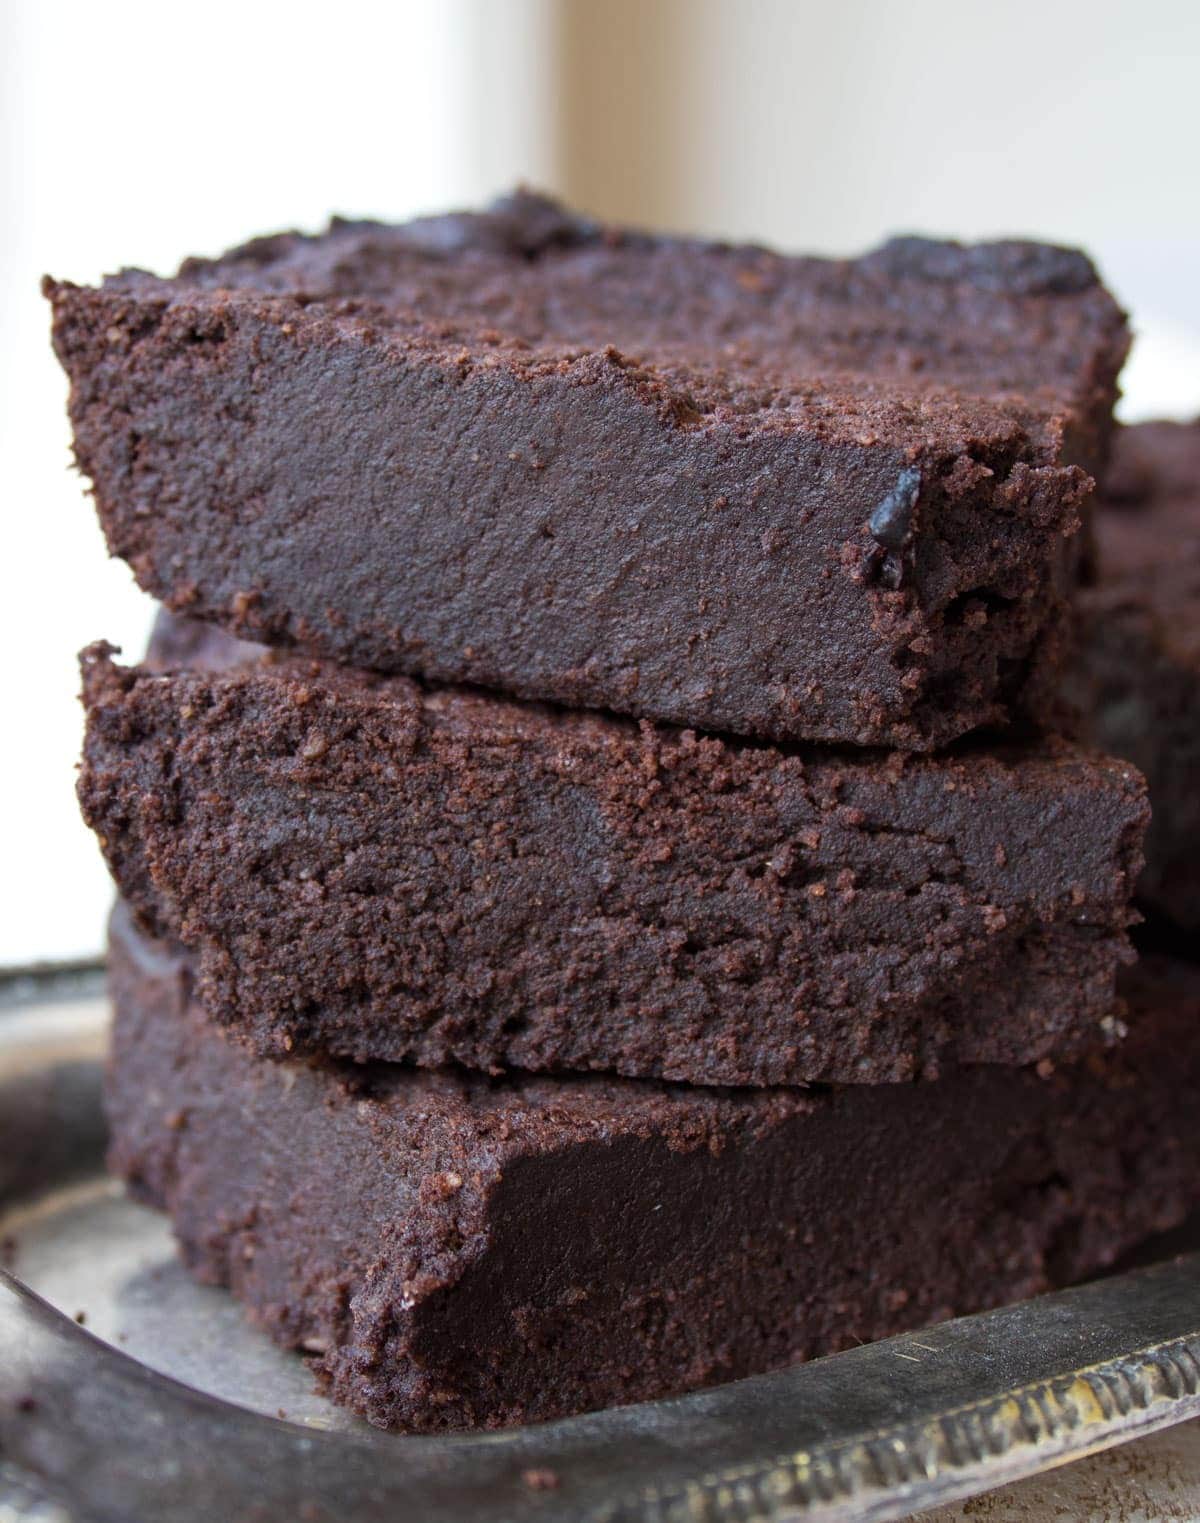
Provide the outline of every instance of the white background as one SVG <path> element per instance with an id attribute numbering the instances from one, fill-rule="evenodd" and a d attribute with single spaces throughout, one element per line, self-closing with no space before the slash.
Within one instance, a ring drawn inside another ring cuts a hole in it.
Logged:
<path id="1" fill-rule="evenodd" d="M 0 747 L 0 964 L 96 953 L 110 886 L 71 797 L 79 736 L 75 652 L 100 636 L 138 652 L 149 610 L 122 565 L 109 562 L 69 455 L 64 382 L 49 352 L 40 274 L 90 281 L 125 263 L 169 270 L 181 260 L 281 226 L 319 227 L 332 211 L 393 217 L 482 199 L 524 177 L 601 214 L 833 252 L 853 251 L 899 229 L 977 236 L 1019 232 L 1088 245 L 1135 316 L 1142 337 L 1127 379 L 1126 416 L 1200 413 L 1200 7 L 1188 0 L 1143 0 L 1142 4 L 944 0 L 394 0 L 391 4 L 287 5 L 0 0 L 0 458 L 3 462 L 3 743 Z"/>

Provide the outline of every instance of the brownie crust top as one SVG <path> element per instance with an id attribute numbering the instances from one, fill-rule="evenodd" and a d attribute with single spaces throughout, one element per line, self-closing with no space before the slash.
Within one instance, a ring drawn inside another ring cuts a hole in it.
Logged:
<path id="1" fill-rule="evenodd" d="M 526 375 L 590 363 L 618 366 L 680 428 L 714 422 L 775 431 L 801 420 L 833 442 L 859 442 L 866 430 L 918 448 L 936 436 L 958 448 L 966 438 L 1013 434 L 1015 423 L 1033 432 L 1035 450 L 1052 456 L 1065 416 L 1087 404 L 1089 386 L 1108 387 L 1128 345 L 1124 319 L 1083 252 L 1031 242 L 1006 241 L 969 245 L 904 236 L 853 260 L 783 255 L 762 247 L 661 236 L 602 224 L 529 192 L 516 192 L 482 212 L 460 212 L 399 224 L 337 219 L 320 236 L 286 233 L 255 239 L 214 260 L 188 259 L 172 281 L 130 269 L 106 280 L 106 289 L 218 314 L 230 307 L 276 303 L 304 321 L 323 316 L 372 328 L 405 344 L 452 355 L 460 365 L 500 365 Z"/>

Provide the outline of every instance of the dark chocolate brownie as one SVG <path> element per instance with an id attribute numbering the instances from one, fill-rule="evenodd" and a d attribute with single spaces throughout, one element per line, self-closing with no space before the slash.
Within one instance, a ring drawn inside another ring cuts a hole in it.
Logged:
<path id="1" fill-rule="evenodd" d="M 78 463 L 91 477 L 109 545 L 161 601 L 255 639 L 366 667 L 771 739 L 812 739 L 926 749 L 1038 706 L 1061 641 L 1065 569 L 1089 470 L 1102 459 L 1128 330 L 1083 254 L 1032 244 L 961 245 L 900 239 L 856 261 L 783 257 L 759 248 L 688 242 L 600 226 L 521 194 L 488 211 L 395 226 L 338 222 L 317 239 L 288 234 L 254 242 L 215 261 L 189 260 L 170 281 L 129 270 L 93 290 L 50 281 L 56 349 L 69 374 Z"/>
<path id="2" fill-rule="evenodd" d="M 1153 814 L 1146 840 L 1146 865 L 1137 889 L 1146 907 L 1191 932 L 1200 929 L 1200 424 L 1154 423 L 1121 430 L 1111 480 L 1094 518 L 1099 559 L 1099 579 L 1080 595 L 1080 657 L 1069 687 L 1084 715 L 1085 734 L 1097 745 L 1132 762 L 1146 774 Z"/>
<path id="3" fill-rule="evenodd" d="M 380 1424 L 425 1429 L 517 1423 L 668 1394 L 742 1376 L 1033 1293 L 1095 1272 L 1147 1234 L 1174 1226 L 1200 1201 L 1200 972 L 1168 963 L 1140 972 L 1129 996 L 1139 1020 L 1124 1046 L 1073 1069 L 969 1069 L 927 1087 L 718 1091 L 600 1078 L 498 1080 L 385 1066 L 333 1068 L 257 1059 L 213 1027 L 195 1001 L 185 959 L 140 938 L 119 913 L 111 950 L 117 1027 L 108 1083 L 112 1166 L 145 1199 L 169 1209 L 187 1263 L 203 1280 L 228 1285 L 278 1341 L 311 1352 L 330 1395 Z"/>
<path id="4" fill-rule="evenodd" d="M 803 754 L 448 689 L 426 693 L 410 682 L 270 653 L 234 671 L 216 630 L 191 657 L 226 670 L 121 669 L 100 646 L 84 658 L 88 726 L 79 796 L 119 884 L 150 928 L 195 950 L 205 1005 L 265 1053 L 299 1050 L 472 1068 L 595 1069 L 703 1083 L 870 1082 L 932 1076 L 960 1061 L 1021 1062 L 1074 1053 L 1120 1031 L 1114 994 L 1146 817 L 1143 782 L 1132 768 L 1053 741 L 993 753 L 972 747 L 938 758 L 813 749 Z"/>

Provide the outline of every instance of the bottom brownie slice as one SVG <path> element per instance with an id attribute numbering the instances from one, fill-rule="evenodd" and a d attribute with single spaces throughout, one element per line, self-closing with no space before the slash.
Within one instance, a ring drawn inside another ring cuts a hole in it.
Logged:
<path id="1" fill-rule="evenodd" d="M 202 1279 L 228 1285 L 280 1342 L 310 1351 L 331 1395 L 379 1424 L 424 1430 L 521 1422 L 685 1391 L 1026 1295 L 1098 1270 L 1144 1235 L 1176 1224 L 1199 1199 L 1200 973 L 1166 961 L 1142 967 L 1126 991 L 1140 1017 L 1127 1044 L 1070 1070 L 969 1069 L 929 1085 L 808 1091 L 683 1089 L 640 1080 L 483 1077 L 380 1066 L 327 1068 L 256 1058 L 210 1023 L 191 997 L 187 958 L 142 937 L 118 910 L 111 943 L 116 1025 L 109 1079 L 112 1166 L 143 1198 L 169 1209 L 188 1265 Z"/>

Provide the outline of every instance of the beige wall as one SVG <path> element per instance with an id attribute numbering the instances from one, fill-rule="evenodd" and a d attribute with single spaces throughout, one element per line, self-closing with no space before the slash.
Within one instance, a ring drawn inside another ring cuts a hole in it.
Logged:
<path id="1" fill-rule="evenodd" d="M 967 0 L 561 0 L 563 175 L 571 191 L 608 214 L 656 220 L 687 229 L 757 235 L 788 244 L 848 250 L 902 226 L 977 236 L 1019 230 L 1087 242 L 1117 240 L 1144 232 L 1156 238 L 1200 237 L 1197 185 L 1200 7 L 1191 0 L 1010 0 L 1004 5 Z"/>

